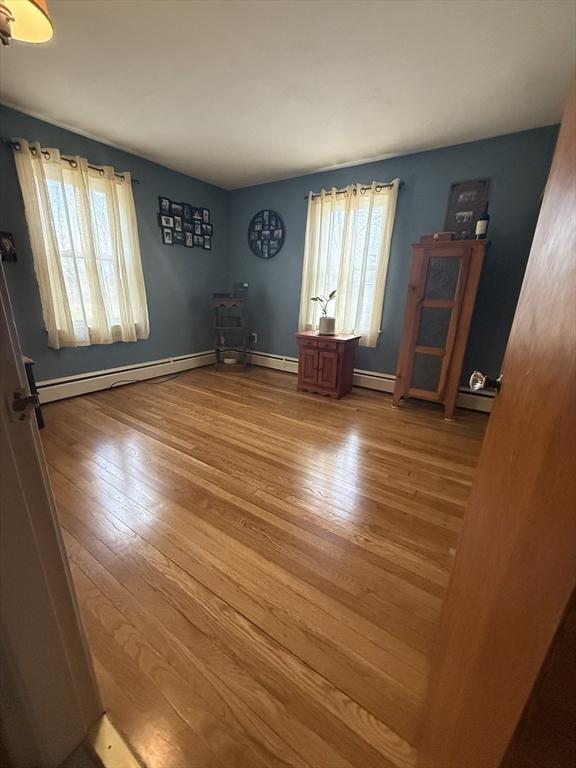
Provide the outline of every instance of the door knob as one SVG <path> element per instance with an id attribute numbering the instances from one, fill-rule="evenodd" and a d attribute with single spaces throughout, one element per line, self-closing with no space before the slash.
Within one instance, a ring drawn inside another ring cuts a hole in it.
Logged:
<path id="1" fill-rule="evenodd" d="M 498 393 L 500 389 L 502 381 L 502 374 L 496 379 L 490 378 L 481 372 L 476 370 L 471 375 L 469 381 L 469 386 L 472 391 L 483 391 L 494 390 Z"/>
<path id="2" fill-rule="evenodd" d="M 31 412 L 40 405 L 38 394 L 27 394 L 24 389 L 19 389 L 14 392 L 14 398 L 11 404 L 11 408 L 15 413 L 19 414 L 18 418 L 21 420 L 28 418 Z"/>

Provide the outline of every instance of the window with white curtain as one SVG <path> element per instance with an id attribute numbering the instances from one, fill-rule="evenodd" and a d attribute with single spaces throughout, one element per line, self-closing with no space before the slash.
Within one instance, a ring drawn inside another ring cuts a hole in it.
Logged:
<path id="1" fill-rule="evenodd" d="M 310 301 L 311 297 L 321 295 L 328 296 L 332 290 L 336 290 L 335 302 L 329 307 L 329 314 L 336 318 L 336 333 L 362 335 L 361 345 L 374 347 L 377 343 L 382 313 L 391 239 L 395 215 L 399 184 L 398 178 L 386 186 L 373 182 L 371 186 L 351 185 L 342 190 L 332 189 L 309 195 L 299 324 L 299 330 L 317 329 L 320 313 L 319 303 Z"/>
<path id="2" fill-rule="evenodd" d="M 49 347 L 60 348 L 145 339 L 149 337 L 149 321 L 130 173 L 117 174 L 112 167 L 93 168 L 84 157 L 63 157 L 57 149 L 43 149 L 39 145 L 19 140 L 14 143 L 14 155 L 25 207 Z"/>

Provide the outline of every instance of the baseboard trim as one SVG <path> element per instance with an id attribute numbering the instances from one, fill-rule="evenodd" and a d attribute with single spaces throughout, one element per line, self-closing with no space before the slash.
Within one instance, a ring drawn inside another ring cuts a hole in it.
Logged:
<path id="1" fill-rule="evenodd" d="M 39 399 L 42 404 L 79 395 L 145 380 L 181 372 L 186 370 L 214 364 L 216 359 L 213 351 L 204 351 L 197 353 L 111 369 L 106 369 L 78 375 L 56 379 L 38 381 Z"/>
<path id="2" fill-rule="evenodd" d="M 395 376 L 388 374 L 360 369 L 355 369 L 353 381 L 354 385 L 391 394 L 394 390 Z M 271 368 L 297 374 L 298 370 L 298 362 L 297 358 L 258 352 L 251 352 L 250 361 L 253 365 Z M 484 395 L 476 394 L 462 387 L 458 396 L 456 405 L 466 409 L 490 413 L 492 408 L 493 396 L 488 394 Z"/>

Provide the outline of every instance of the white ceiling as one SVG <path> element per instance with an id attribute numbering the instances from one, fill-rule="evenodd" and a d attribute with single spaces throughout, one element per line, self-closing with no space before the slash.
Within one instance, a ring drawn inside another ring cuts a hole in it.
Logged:
<path id="1" fill-rule="evenodd" d="M 576 2 L 572 0 L 336 0 L 48 0 L 56 33 L 50 44 L 37 46 L 14 43 L 1 51 L 0 90 L 2 102 L 228 189 L 368 160 L 459 143 L 559 122 L 575 61 Z"/>

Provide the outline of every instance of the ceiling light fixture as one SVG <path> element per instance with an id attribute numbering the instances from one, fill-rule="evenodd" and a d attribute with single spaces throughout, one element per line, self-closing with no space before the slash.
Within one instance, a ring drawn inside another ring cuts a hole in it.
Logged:
<path id="1" fill-rule="evenodd" d="M 45 43 L 53 37 L 53 29 L 46 0 L 0 0 L 0 39 L 4 45 L 8 45 L 11 39 L 24 42 L 35 43 Z"/>

